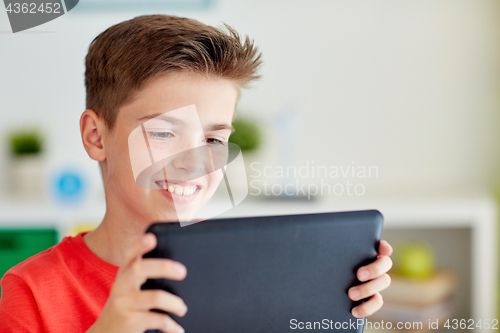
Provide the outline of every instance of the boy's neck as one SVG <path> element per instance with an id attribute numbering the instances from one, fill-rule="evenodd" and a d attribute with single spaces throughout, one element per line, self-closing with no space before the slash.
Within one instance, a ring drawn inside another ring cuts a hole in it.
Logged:
<path id="1" fill-rule="evenodd" d="M 89 232 L 83 236 L 83 239 L 88 248 L 97 256 L 107 262 L 120 267 L 125 264 L 123 255 L 126 249 L 131 247 L 134 242 L 143 235 L 145 228 L 143 224 L 126 222 L 118 218 L 114 218 L 107 212 L 101 223 L 97 228 Z"/>

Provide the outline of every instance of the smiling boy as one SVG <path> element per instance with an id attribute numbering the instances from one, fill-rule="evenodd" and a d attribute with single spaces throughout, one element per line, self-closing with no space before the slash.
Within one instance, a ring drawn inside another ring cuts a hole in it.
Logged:
<path id="1" fill-rule="evenodd" d="M 171 333 L 184 331 L 169 315 L 148 311 L 155 308 L 183 317 L 188 310 L 182 299 L 163 290 L 141 290 L 140 286 L 149 278 L 184 279 L 187 273 L 184 264 L 165 259 L 143 259 L 142 255 L 156 246 L 156 240 L 152 234 L 144 235 L 144 230 L 154 222 L 188 220 L 209 200 L 222 178 L 216 173 L 196 174 L 203 165 L 195 154 L 175 154 L 204 146 L 213 147 L 227 143 L 241 90 L 258 77 L 257 72 L 261 62 L 261 56 L 248 38 L 242 43 L 237 33 L 229 27 L 227 32 L 190 19 L 164 15 L 140 16 L 111 27 L 97 37 L 90 46 L 86 61 L 85 81 L 87 93 L 87 108 L 79 119 L 82 141 L 89 156 L 100 163 L 106 198 L 106 213 L 101 223 L 95 230 L 64 238 L 61 243 L 28 259 L 9 270 L 2 279 L 2 294 L 0 302 L 0 332 L 36 332 L 141 333 L 148 329 L 157 329 Z M 368 301 L 353 309 L 353 315 L 359 317 L 371 315 L 383 305 L 379 292 L 389 286 L 390 278 L 386 273 L 392 266 L 390 245 L 383 240 L 380 244 L 378 260 L 358 270 L 357 278 L 364 283 L 349 290 L 349 297 L 354 300 L 371 297 Z M 144 188 L 136 185 L 137 165 L 129 157 L 134 148 L 129 140 L 136 128 L 142 128 L 153 152 L 155 144 L 168 147 L 170 156 L 176 156 L 163 168 L 169 173 L 165 180 L 155 179 L 156 188 Z"/>

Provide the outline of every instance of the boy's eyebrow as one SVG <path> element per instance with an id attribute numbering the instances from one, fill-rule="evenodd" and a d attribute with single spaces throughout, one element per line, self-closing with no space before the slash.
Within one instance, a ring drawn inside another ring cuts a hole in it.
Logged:
<path id="1" fill-rule="evenodd" d="M 154 118 L 166 121 L 171 123 L 174 125 L 185 125 L 185 122 L 177 118 L 170 116 L 166 114 L 160 114 L 156 113 L 158 114 L 153 114 L 142 117 L 137 120 L 153 119 Z M 229 130 L 230 130 L 232 134 L 235 130 L 234 127 L 228 124 L 213 124 L 206 126 L 205 130 L 208 131 L 215 131 L 228 129 Z"/>
<path id="2" fill-rule="evenodd" d="M 230 130 L 232 134 L 235 130 L 233 126 L 226 124 L 213 124 L 206 126 L 205 130 L 208 131 L 216 131 L 228 129 L 229 130 Z"/>
<path id="3" fill-rule="evenodd" d="M 177 118 L 165 114 L 161 114 L 158 113 L 154 114 L 153 114 L 142 117 L 137 120 L 154 119 L 152 118 L 163 120 L 171 123 L 174 125 L 184 125 L 185 123 L 181 120 Z"/>

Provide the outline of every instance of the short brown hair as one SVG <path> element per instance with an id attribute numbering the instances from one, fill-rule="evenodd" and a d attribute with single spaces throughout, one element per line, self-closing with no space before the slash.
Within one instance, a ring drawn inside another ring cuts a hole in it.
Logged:
<path id="1" fill-rule="evenodd" d="M 90 45 L 85 61 L 86 108 L 94 110 L 104 121 L 111 130 L 114 126 L 119 108 L 131 100 L 132 96 L 146 84 L 158 76 L 176 71 L 188 71 L 203 74 L 207 74 L 230 80 L 238 87 L 238 99 L 239 97 L 239 88 L 246 88 L 250 82 L 259 78 L 257 72 L 262 63 L 261 54 L 247 35 L 243 43 L 239 35 L 232 27 L 224 23 L 227 33 L 221 28 L 212 27 L 193 19 L 168 15 L 146 15 L 133 18 L 110 27 L 95 38 Z"/>

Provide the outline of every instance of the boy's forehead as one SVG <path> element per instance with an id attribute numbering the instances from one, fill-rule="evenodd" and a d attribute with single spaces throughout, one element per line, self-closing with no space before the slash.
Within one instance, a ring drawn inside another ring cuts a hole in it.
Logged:
<path id="1" fill-rule="evenodd" d="M 200 120 L 225 121 L 231 123 L 235 112 L 237 95 L 237 91 L 236 87 L 225 80 L 220 80 L 208 79 L 199 75 L 186 75 L 162 76 L 154 80 L 137 92 L 131 102 L 124 106 L 122 111 L 127 118 L 132 118 L 136 120 L 146 119 L 151 119 L 166 114 L 173 111 L 180 116 L 179 110 L 183 110 L 194 115 L 195 111 Z M 194 108 L 185 108 L 188 106 L 194 106 Z"/>

